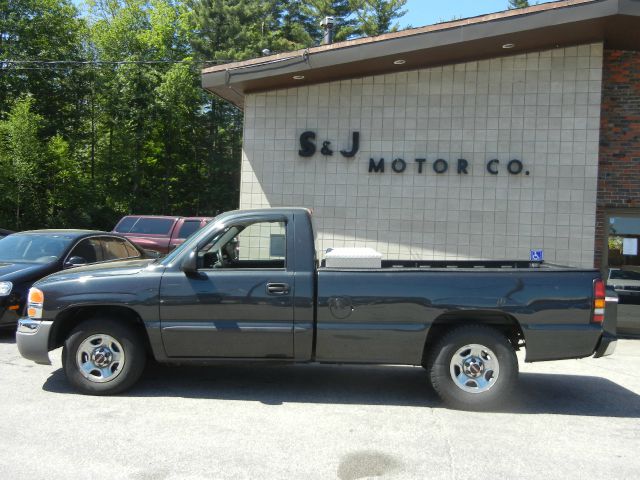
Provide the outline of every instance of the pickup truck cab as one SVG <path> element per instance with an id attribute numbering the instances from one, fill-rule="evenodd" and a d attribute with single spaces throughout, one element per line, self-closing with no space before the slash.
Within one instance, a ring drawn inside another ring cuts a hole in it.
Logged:
<path id="1" fill-rule="evenodd" d="M 211 217 L 195 217 L 161 216 L 128 215 L 122 218 L 115 227 L 113 231 L 128 238 L 132 242 L 141 248 L 147 250 L 155 251 L 162 254 L 166 254 L 182 243 L 189 236 L 207 224 Z"/>
<path id="2" fill-rule="evenodd" d="M 119 262 L 108 267 L 84 267 L 52 275 L 38 282 L 30 291 L 28 317 L 20 320 L 16 339 L 21 355 L 39 363 L 50 363 L 48 351 L 63 346 L 63 368 L 70 383 L 85 394 L 113 394 L 131 387 L 142 373 L 148 354 L 163 363 L 294 362 L 394 364 L 424 366 L 435 390 L 450 406 L 480 410 L 499 403 L 515 383 L 519 365 L 514 351 L 526 347 L 526 362 L 609 355 L 615 347 L 615 318 L 604 318 L 605 290 L 597 270 L 561 268 L 514 261 L 419 261 L 383 260 L 380 268 L 326 268 L 317 261 L 310 211 L 305 209 L 271 209 L 230 212 L 219 216 L 162 260 Z"/>

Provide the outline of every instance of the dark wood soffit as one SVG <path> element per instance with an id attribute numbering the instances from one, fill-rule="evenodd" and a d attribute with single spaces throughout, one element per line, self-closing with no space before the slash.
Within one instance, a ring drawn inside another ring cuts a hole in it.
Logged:
<path id="1" fill-rule="evenodd" d="M 306 77 L 302 81 L 294 80 L 291 73 L 247 81 L 235 81 L 231 87 L 224 86 L 209 88 L 207 90 L 224 98 L 242 108 L 245 94 L 310 85 L 374 75 L 400 72 L 463 62 L 508 56 L 581 44 L 604 41 L 605 48 L 615 48 L 629 50 L 640 50 L 640 31 L 638 17 L 618 15 L 615 16 L 550 27 L 441 46 L 402 54 L 357 61 L 323 68 L 300 71 Z M 407 62 L 401 66 L 394 65 L 393 61 L 400 57 Z M 504 43 L 513 43 L 517 46 L 512 49 L 502 49 Z"/>

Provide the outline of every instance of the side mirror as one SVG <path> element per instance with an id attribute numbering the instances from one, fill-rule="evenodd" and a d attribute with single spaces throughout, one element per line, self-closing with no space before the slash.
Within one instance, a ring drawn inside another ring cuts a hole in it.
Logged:
<path id="1" fill-rule="evenodd" d="M 88 264 L 87 263 L 87 260 L 82 257 L 78 256 L 73 256 L 69 258 L 68 258 L 64 265 L 65 268 L 70 268 Z"/>
<path id="2" fill-rule="evenodd" d="M 192 250 L 188 255 L 182 262 L 181 269 L 185 274 L 189 275 L 193 275 L 197 274 L 197 254 L 195 250 Z"/>
<path id="3" fill-rule="evenodd" d="M 145 249 L 143 251 L 146 259 L 147 258 L 151 258 L 156 259 L 161 257 L 160 253 L 158 251 Z"/>

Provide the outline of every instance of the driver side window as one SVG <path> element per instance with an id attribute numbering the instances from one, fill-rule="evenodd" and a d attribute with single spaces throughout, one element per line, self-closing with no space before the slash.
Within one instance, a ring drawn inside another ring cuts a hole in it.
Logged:
<path id="1" fill-rule="evenodd" d="M 258 222 L 245 225 L 233 225 L 221 235 L 214 239 L 198 253 L 199 268 L 245 268 L 284 269 L 286 252 L 286 226 L 284 222 Z"/>
<path id="2" fill-rule="evenodd" d="M 67 258 L 77 257 L 85 261 L 80 263 L 86 263 L 88 264 L 102 261 L 103 257 L 100 243 L 98 239 L 91 238 L 83 240 L 77 244 Z"/>

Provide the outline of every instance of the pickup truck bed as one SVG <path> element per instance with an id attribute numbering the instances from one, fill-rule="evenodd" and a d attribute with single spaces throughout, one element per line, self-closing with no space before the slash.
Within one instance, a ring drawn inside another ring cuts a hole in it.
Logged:
<path id="1" fill-rule="evenodd" d="M 514 261 L 383 261 L 381 269 L 341 269 L 318 267 L 310 215 L 306 209 L 273 209 L 231 212 L 218 217 L 161 261 L 153 263 L 125 262 L 111 268 L 83 268 L 49 277 L 36 285 L 36 301 L 41 293 L 43 302 L 32 302 L 36 314 L 21 321 L 17 336 L 19 349 L 26 358 L 48 363 L 47 351 L 62 345 L 68 353 L 63 367 L 72 384 L 85 393 L 115 393 L 131 386 L 142 372 L 126 370 L 147 350 L 160 362 L 187 363 L 213 363 L 235 361 L 325 362 L 330 363 L 386 363 L 425 366 L 436 390 L 446 402 L 461 408 L 483 408 L 499 401 L 513 385 L 518 371 L 515 350 L 526 347 L 526 362 L 610 354 L 615 346 L 615 318 L 604 319 L 604 288 L 596 270 L 566 268 Z M 129 349 L 128 361 L 117 363 L 118 351 Z"/>
<path id="2" fill-rule="evenodd" d="M 594 271 L 538 267 L 512 270 L 485 268 L 463 269 L 384 269 L 388 273 L 383 276 L 377 271 L 351 271 L 320 269 L 318 273 L 318 343 L 315 357 L 320 361 L 359 362 L 375 361 L 381 363 L 420 364 L 429 326 L 451 322 L 472 322 L 482 318 L 484 323 L 502 324 L 507 320 L 518 326 L 520 340 L 526 340 L 526 361 L 552 360 L 590 356 L 601 335 L 601 326 L 590 323 L 592 284 L 597 275 Z M 390 290 L 394 292 L 392 299 L 381 293 Z M 357 344 L 366 345 L 367 349 L 353 348 Z"/>

